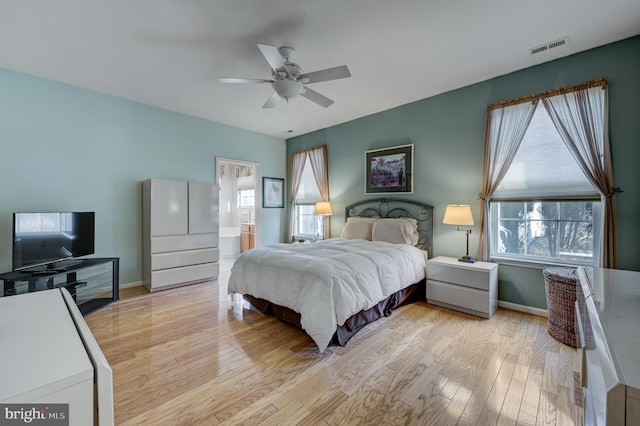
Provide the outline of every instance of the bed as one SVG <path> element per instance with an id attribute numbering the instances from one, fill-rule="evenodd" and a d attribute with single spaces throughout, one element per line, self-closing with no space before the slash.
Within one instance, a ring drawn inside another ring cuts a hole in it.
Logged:
<path id="1" fill-rule="evenodd" d="M 386 198 L 363 201 L 346 207 L 344 228 L 341 237 L 305 244 L 276 244 L 247 251 L 238 257 L 231 270 L 228 292 L 242 294 L 245 299 L 258 310 L 266 314 L 275 314 L 281 319 L 302 328 L 314 341 L 321 353 L 333 342 L 342 346 L 367 324 L 391 313 L 395 308 L 425 298 L 426 261 L 432 251 L 433 231 L 432 206 L 408 200 Z"/>

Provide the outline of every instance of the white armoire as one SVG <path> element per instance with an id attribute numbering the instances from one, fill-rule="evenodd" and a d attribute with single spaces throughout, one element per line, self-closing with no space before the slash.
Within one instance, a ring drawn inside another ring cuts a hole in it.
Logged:
<path id="1" fill-rule="evenodd" d="M 143 284 L 150 292 L 173 287 L 216 279 L 219 273 L 219 240 L 218 205 L 219 189 L 217 185 L 206 183 L 156 179 L 143 181 Z"/>

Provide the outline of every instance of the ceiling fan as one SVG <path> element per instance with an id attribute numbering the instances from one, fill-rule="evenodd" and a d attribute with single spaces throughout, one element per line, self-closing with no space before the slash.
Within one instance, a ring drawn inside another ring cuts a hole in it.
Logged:
<path id="1" fill-rule="evenodd" d="M 320 82 L 346 78 L 351 76 L 349 69 L 345 65 L 307 73 L 303 72 L 302 68 L 297 64 L 292 62 L 296 53 L 292 47 L 282 47 L 278 48 L 270 45 L 258 44 L 259 49 L 271 67 L 272 79 L 225 78 L 221 77 L 219 81 L 223 83 L 270 83 L 274 91 L 262 108 L 273 108 L 281 98 L 288 101 L 299 95 L 325 108 L 331 106 L 334 101 L 304 85 Z"/>

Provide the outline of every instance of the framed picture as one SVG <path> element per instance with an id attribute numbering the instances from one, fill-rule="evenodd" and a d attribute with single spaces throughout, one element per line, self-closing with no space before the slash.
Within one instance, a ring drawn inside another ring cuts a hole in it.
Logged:
<path id="1" fill-rule="evenodd" d="M 368 151 L 365 152 L 366 169 L 365 184 L 365 194 L 392 193 L 413 193 L 413 160 L 414 144 L 409 144 L 400 146 Z"/>
<path id="2" fill-rule="evenodd" d="M 263 177 L 263 208 L 284 208 L 284 179 L 276 178 Z"/>

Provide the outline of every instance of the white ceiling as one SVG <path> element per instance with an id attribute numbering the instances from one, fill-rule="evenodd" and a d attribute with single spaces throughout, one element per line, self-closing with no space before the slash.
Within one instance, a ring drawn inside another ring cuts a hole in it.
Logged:
<path id="1" fill-rule="evenodd" d="M 285 138 L 314 131 L 531 66 L 640 34 L 640 0 L 631 0 L 186 0 L 0 0 L 0 67 L 14 70 L 278 137 Z M 336 102 L 326 109 L 300 97 L 270 109 L 261 108 L 272 92 L 270 84 L 220 84 L 217 77 L 271 78 L 269 66 L 257 48 L 257 43 L 294 47 L 298 53 L 294 61 L 308 72 L 346 64 L 353 77 L 309 86 Z M 528 49 L 568 36 L 570 44 L 531 56 Z"/>

